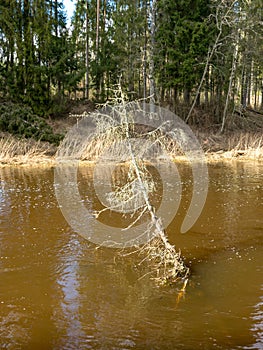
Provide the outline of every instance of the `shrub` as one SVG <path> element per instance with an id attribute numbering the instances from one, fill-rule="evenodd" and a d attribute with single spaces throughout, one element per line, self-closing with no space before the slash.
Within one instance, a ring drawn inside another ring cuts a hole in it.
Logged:
<path id="1" fill-rule="evenodd" d="M 14 135 L 21 137 L 30 138 L 37 140 L 46 141 L 58 145 L 60 141 L 63 137 L 63 135 L 54 133 L 50 125 L 42 118 L 34 114 L 30 107 L 24 106 L 19 104 L 15 104 L 10 102 L 4 102 L 0 104 L 0 131 L 7 132 Z"/>

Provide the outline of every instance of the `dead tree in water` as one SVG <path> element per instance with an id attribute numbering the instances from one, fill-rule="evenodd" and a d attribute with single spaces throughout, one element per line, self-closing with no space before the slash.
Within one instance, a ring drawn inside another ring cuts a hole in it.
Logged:
<path id="1" fill-rule="evenodd" d="M 117 162 L 119 156 L 120 163 L 125 162 L 126 176 L 126 182 L 112 186 L 113 190 L 105 195 L 108 205 L 95 213 L 97 218 L 106 211 L 117 211 L 125 214 L 130 213 L 131 221 L 123 231 L 131 229 L 141 222 L 146 221 L 144 235 L 148 239 L 144 240 L 143 245 L 136 245 L 131 254 L 138 253 L 143 257 L 139 265 L 146 266 L 148 270 L 147 274 L 151 274 L 153 279 L 160 285 L 168 283 L 174 283 L 179 280 L 183 280 L 185 287 L 189 270 L 185 265 L 181 255 L 169 241 L 162 220 L 158 215 L 157 211 L 151 199 L 154 195 L 156 187 L 154 178 L 143 155 L 152 152 L 152 148 L 158 151 L 169 137 L 163 131 L 163 126 L 152 128 L 142 123 L 145 116 L 144 103 L 136 105 L 135 109 L 126 104 L 122 95 L 120 103 L 112 107 L 107 107 L 86 117 L 88 127 L 90 122 L 93 126 L 93 132 L 82 142 L 84 138 L 80 134 L 80 143 L 74 135 L 66 140 L 75 144 L 63 145 L 64 149 L 73 149 L 71 153 L 82 159 L 97 160 L 104 156 Z M 141 113 L 141 124 L 135 121 L 135 114 Z M 101 169 L 103 173 L 107 172 L 107 162 L 103 162 Z M 153 108 L 151 107 L 148 112 L 154 118 Z M 109 171 L 112 178 L 112 166 Z M 78 130 L 79 134 L 84 131 Z M 124 250 L 123 255 L 127 254 Z M 166 124 L 167 120 L 162 122 Z"/>
<path id="2" fill-rule="evenodd" d="M 112 209 L 119 207 L 124 208 L 127 203 L 131 208 L 131 201 L 134 206 L 134 210 L 132 214 L 133 216 L 139 206 L 140 212 L 130 225 L 125 229 L 129 229 L 139 221 L 143 215 L 147 215 L 151 218 L 147 228 L 149 232 L 149 237 L 154 237 L 137 250 L 144 257 L 141 263 L 145 262 L 150 264 L 150 272 L 154 277 L 158 284 L 173 283 L 180 279 L 186 281 L 189 273 L 189 269 L 185 265 L 179 253 L 169 241 L 167 236 L 161 219 L 156 214 L 156 208 L 151 204 L 150 196 L 155 190 L 154 180 L 148 169 L 146 164 L 138 151 L 138 144 L 134 146 L 133 139 L 135 134 L 141 134 L 145 139 L 150 132 L 151 138 L 151 143 L 161 143 L 165 136 L 160 132 L 153 130 L 148 133 L 139 130 L 144 126 L 139 126 L 133 123 L 133 117 L 125 108 L 118 108 L 118 113 L 121 109 L 121 128 L 115 131 L 118 135 L 114 135 L 114 129 L 108 136 L 114 143 L 118 138 L 126 142 L 127 159 L 129 159 L 127 181 L 123 186 L 118 188 L 118 192 L 112 193 L 110 201 Z"/>

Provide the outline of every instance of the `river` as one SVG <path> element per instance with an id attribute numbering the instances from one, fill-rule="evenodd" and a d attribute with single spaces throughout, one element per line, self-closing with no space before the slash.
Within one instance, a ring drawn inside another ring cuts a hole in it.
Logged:
<path id="1" fill-rule="evenodd" d="M 177 286 L 158 287 L 150 278 L 140 278 L 142 273 L 138 267 L 139 258 L 136 254 L 129 256 L 117 257 L 117 250 L 105 247 L 96 249 L 96 245 L 74 232 L 62 214 L 54 192 L 54 169 L 42 167 L 5 167 L 0 169 L 1 186 L 0 191 L 0 349 L 7 349 L 194 349 L 263 349 L 263 269 L 262 265 L 263 249 L 263 162 L 234 162 L 230 163 L 218 163 L 209 165 L 209 189 L 206 203 L 200 217 L 190 231 L 184 234 L 179 232 L 185 206 L 188 202 L 191 190 L 190 171 L 186 165 L 179 165 L 183 186 L 182 199 L 184 203 L 167 230 L 170 241 L 181 251 L 186 263 L 190 267 L 191 273 L 185 293 L 179 299 Z M 81 181 L 90 182 L 90 167 L 79 168 L 80 187 L 85 187 Z M 83 196 L 89 197 L 90 192 L 84 190 Z M 91 194 L 90 204 L 95 206 Z"/>

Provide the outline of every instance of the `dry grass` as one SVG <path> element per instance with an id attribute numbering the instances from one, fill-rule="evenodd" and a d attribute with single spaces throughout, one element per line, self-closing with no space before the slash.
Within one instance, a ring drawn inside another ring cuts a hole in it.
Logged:
<path id="1" fill-rule="evenodd" d="M 210 133 L 199 131 L 195 131 L 196 134 L 201 144 L 204 151 L 209 159 L 218 160 L 239 158 L 246 159 L 263 159 L 263 139 L 262 132 L 251 132 L 241 131 L 229 132 L 222 134 Z"/>
<path id="2" fill-rule="evenodd" d="M 231 159 L 236 157 L 246 159 L 258 159 L 263 158 L 263 142 L 262 131 L 258 127 L 253 130 L 247 129 L 243 130 L 239 128 L 221 134 L 212 129 L 198 128 L 193 127 L 192 129 L 198 139 L 203 150 L 209 158 L 219 159 Z M 78 150 L 79 144 L 78 139 L 78 135 L 72 135 L 72 137 L 68 138 L 63 148 L 69 150 L 74 153 L 79 153 L 79 159 L 93 161 L 99 158 L 106 149 L 111 149 L 107 156 L 113 155 L 113 160 L 124 157 L 125 148 L 122 149 L 120 145 L 125 139 L 125 128 L 119 125 L 114 126 L 114 120 L 111 124 L 107 119 L 103 120 L 103 115 L 100 119 L 100 124 L 101 131 L 88 140 L 86 144 Z M 141 140 L 143 149 L 143 143 L 149 141 L 160 147 L 177 160 L 182 158 L 184 161 L 184 155 L 176 142 L 164 134 L 158 129 L 157 131 L 140 129 L 135 125 L 129 131 L 136 140 Z M 61 156 L 71 156 L 70 155 L 61 154 Z"/>
<path id="3" fill-rule="evenodd" d="M 257 134 L 249 132 L 239 132 L 241 133 L 236 133 L 232 135 L 227 139 L 228 143 L 228 151 L 232 151 L 234 154 L 238 151 L 241 155 L 243 151 L 244 153 L 245 154 L 253 154 L 256 156 L 262 156 L 263 154 L 263 138 L 262 134 Z"/>
<path id="4" fill-rule="evenodd" d="M 55 147 L 47 143 L 36 141 L 29 139 L 18 139 L 10 135 L 0 135 L 0 163 L 3 164 L 13 164 L 11 163 L 22 164 L 32 162 L 36 162 L 51 161 L 51 155 L 53 155 L 55 151 Z"/>

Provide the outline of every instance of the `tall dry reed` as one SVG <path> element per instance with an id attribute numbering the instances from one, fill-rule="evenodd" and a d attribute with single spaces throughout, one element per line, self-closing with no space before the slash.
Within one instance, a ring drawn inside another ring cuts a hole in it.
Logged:
<path id="1" fill-rule="evenodd" d="M 55 150 L 53 146 L 47 143 L 41 143 L 40 141 L 36 141 L 29 139 L 19 139 L 14 137 L 10 135 L 2 135 L 0 138 L 0 163 L 26 163 L 32 161 L 36 162 L 37 161 L 42 161 L 48 157 L 48 156 L 53 155 Z"/>

